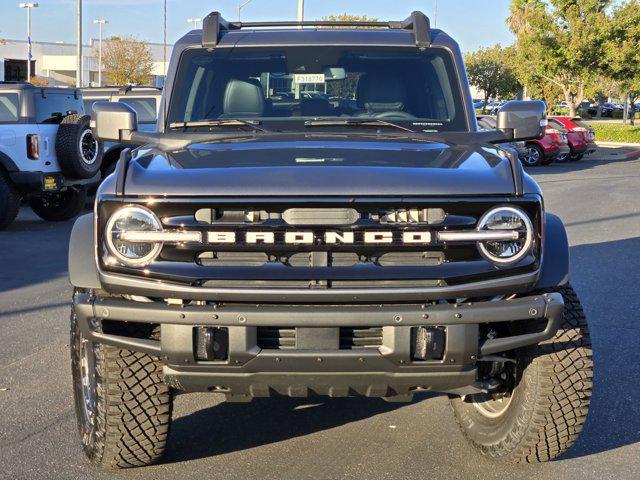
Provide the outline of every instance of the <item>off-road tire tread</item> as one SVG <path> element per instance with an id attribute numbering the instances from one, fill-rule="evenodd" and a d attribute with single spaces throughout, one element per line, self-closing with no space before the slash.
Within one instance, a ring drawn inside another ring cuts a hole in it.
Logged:
<path id="1" fill-rule="evenodd" d="M 14 186 L 6 173 L 0 168 L 0 199 L 2 199 L 2 207 L 0 210 L 0 230 L 7 228 L 15 219 L 18 215 L 21 203 L 21 195 Z"/>
<path id="2" fill-rule="evenodd" d="M 77 114 L 73 114 L 65 117 L 60 124 L 56 137 L 55 147 L 57 160 L 63 173 L 72 178 L 78 178 L 85 179 L 90 178 L 100 171 L 101 165 L 102 148 L 102 143 L 98 141 L 98 157 L 93 164 L 84 166 L 80 156 L 77 143 L 79 139 L 79 125 L 84 119 L 90 123 L 90 116 Z"/>
<path id="3" fill-rule="evenodd" d="M 53 209 L 45 207 L 41 197 L 33 197 L 29 200 L 29 204 L 33 211 L 42 219 L 46 221 L 53 222 L 67 221 L 76 217 L 82 212 L 86 205 L 87 197 L 87 191 L 84 187 L 77 191 L 71 202 L 66 203 L 62 208 L 57 209 Z"/>
<path id="4" fill-rule="evenodd" d="M 85 452 L 93 462 L 107 468 L 118 469 L 150 465 L 160 460 L 164 453 L 167 443 L 171 421 L 173 400 L 170 388 L 163 382 L 162 365 L 159 359 L 140 352 L 134 352 L 101 344 L 96 350 L 97 410 L 97 425 L 95 438 L 91 450 Z M 134 337 L 149 338 L 145 325 L 129 325 L 120 334 Z M 156 338 L 159 333 L 156 329 L 151 336 Z"/>
<path id="5" fill-rule="evenodd" d="M 466 439 L 483 454 L 492 458 L 505 460 L 515 463 L 535 463 L 553 460 L 569 449 L 574 443 L 582 430 L 587 417 L 592 392 L 593 364 L 591 342 L 588 326 L 581 304 L 571 285 L 551 289 L 546 289 L 535 292 L 540 294 L 556 292 L 563 294 L 565 305 L 563 321 L 555 337 L 537 346 L 526 349 L 529 365 L 535 376 L 535 390 L 532 403 L 533 407 L 527 414 L 527 421 L 518 423 L 516 428 L 502 442 L 488 446 L 477 443 L 468 435 L 457 413 L 456 418 Z"/>

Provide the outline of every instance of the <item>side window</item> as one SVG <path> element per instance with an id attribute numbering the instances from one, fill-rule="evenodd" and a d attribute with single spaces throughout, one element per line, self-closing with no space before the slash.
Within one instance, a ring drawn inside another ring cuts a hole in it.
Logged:
<path id="1" fill-rule="evenodd" d="M 16 123 L 19 118 L 19 98 L 17 93 L 0 93 L 0 123 Z"/>
<path id="2" fill-rule="evenodd" d="M 156 123 L 157 119 L 157 102 L 155 98 L 120 97 L 119 101 L 128 105 L 134 109 L 137 113 L 139 123 Z"/>
<path id="3" fill-rule="evenodd" d="M 549 119 L 548 122 L 549 127 L 556 129 L 562 132 L 562 131 L 566 130 L 565 129 L 564 125 L 560 122 L 556 120 L 552 119 Z"/>
<path id="4" fill-rule="evenodd" d="M 44 97 L 40 95 L 36 95 L 35 101 L 36 107 L 36 122 L 44 124 L 56 124 L 61 122 L 63 118 L 71 112 L 82 114 L 84 113 L 84 106 L 81 100 L 75 98 L 74 94 L 64 93 L 52 93 L 48 92 Z"/>

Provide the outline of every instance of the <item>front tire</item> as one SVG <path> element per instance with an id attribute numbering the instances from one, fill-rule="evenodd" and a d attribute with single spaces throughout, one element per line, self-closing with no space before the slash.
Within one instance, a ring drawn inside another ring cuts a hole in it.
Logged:
<path id="1" fill-rule="evenodd" d="M 84 451 L 91 462 L 102 467 L 117 469 L 150 465 L 161 459 L 166 447 L 171 420 L 173 399 L 170 388 L 163 382 L 161 361 L 144 353 L 128 351 L 88 341 L 80 331 L 76 315 L 72 308 L 71 319 L 71 337 L 70 341 L 75 408 L 79 431 Z M 127 325 L 120 334 L 141 338 L 149 338 L 158 334 L 146 325 Z"/>
<path id="2" fill-rule="evenodd" d="M 552 460 L 570 448 L 581 431 L 587 416 L 592 389 L 593 371 L 591 344 L 588 325 L 578 298 L 570 285 L 538 293 L 560 292 L 566 302 L 563 321 L 555 337 L 541 344 L 519 350 L 515 353 L 516 363 L 513 368 L 515 387 L 499 398 L 479 395 L 452 398 L 451 403 L 457 420 L 467 440 L 483 454 L 491 458 L 519 463 L 532 463 Z M 523 333 L 539 327 L 531 324 Z"/>
<path id="3" fill-rule="evenodd" d="M 75 189 L 74 187 L 61 192 L 55 193 L 45 193 L 30 199 L 29 203 L 34 212 L 41 218 L 46 221 L 55 222 L 66 221 L 74 218 L 80 214 L 85 207 L 87 196 L 87 192 L 86 188 Z"/>
<path id="4" fill-rule="evenodd" d="M 570 159 L 570 161 L 575 162 L 582 160 L 584 158 L 584 154 L 580 153 L 582 154 L 571 154 Z"/>

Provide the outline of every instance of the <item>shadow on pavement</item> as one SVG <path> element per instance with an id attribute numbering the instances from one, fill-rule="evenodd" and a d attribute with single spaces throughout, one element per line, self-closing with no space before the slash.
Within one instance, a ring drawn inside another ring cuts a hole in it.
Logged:
<path id="1" fill-rule="evenodd" d="M 377 398 L 356 398 L 334 399 L 323 397 L 304 399 L 294 399 L 286 397 L 275 397 L 254 400 L 251 404 L 222 403 L 212 407 L 175 420 L 172 425 L 165 463 L 171 463 L 209 457 L 275 443 L 289 439 L 303 436 L 322 431 L 389 412 L 407 405 L 400 403 L 389 403 Z M 414 397 L 414 403 L 436 396 L 427 394 Z"/>
<path id="2" fill-rule="evenodd" d="M 7 230 L 0 232 L 0 251 L 2 255 L 0 266 L 0 293 L 45 282 L 58 278 L 66 276 L 69 238 L 74 220 L 58 223 L 50 223 L 37 219 L 29 212 L 22 212 L 18 218 Z"/>
<path id="3" fill-rule="evenodd" d="M 640 263 L 637 256 L 640 251 L 640 238 L 571 247 L 573 284 L 581 298 L 589 321 L 593 345 L 595 377 L 594 390 L 588 419 L 584 430 L 577 443 L 563 458 L 576 458 L 611 450 L 640 442 L 640 406 L 637 400 L 640 395 L 640 365 L 637 354 L 640 343 L 640 324 L 638 320 L 640 309 L 640 296 L 637 291 L 640 280 Z"/>

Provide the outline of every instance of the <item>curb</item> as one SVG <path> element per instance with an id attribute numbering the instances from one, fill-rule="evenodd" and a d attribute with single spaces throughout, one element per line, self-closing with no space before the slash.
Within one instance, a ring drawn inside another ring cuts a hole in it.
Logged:
<path id="1" fill-rule="evenodd" d="M 596 142 L 597 147 L 625 147 L 638 148 L 640 151 L 640 143 L 628 143 L 608 142 Z"/>

